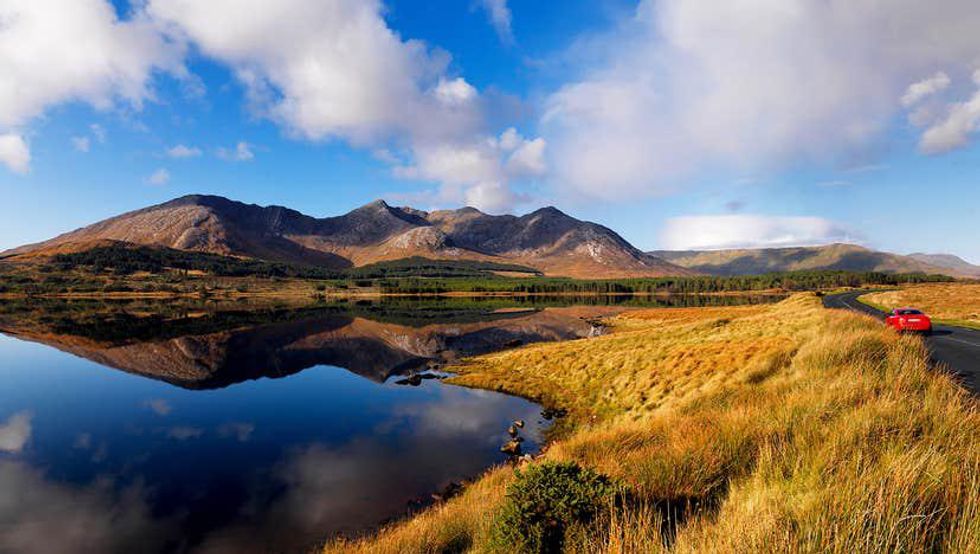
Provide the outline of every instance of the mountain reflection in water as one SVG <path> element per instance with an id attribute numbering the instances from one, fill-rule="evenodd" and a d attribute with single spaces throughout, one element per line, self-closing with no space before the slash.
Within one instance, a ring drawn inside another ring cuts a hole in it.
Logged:
<path id="1" fill-rule="evenodd" d="M 0 304 L 0 409 L 0 552 L 300 552 L 336 534 L 357 534 L 402 515 L 451 482 L 473 476 L 506 458 L 499 452 L 510 420 L 526 419 L 529 450 L 537 448 L 543 423 L 536 405 L 521 399 L 424 380 L 417 387 L 401 386 L 391 376 L 418 371 L 466 356 L 532 342 L 577 339 L 597 333 L 591 317 L 618 312 L 624 306 L 575 306 L 568 298 L 554 306 L 538 301 L 523 305 L 510 301 L 375 302 L 312 306 L 259 306 L 186 303 L 99 303 L 44 301 Z"/>

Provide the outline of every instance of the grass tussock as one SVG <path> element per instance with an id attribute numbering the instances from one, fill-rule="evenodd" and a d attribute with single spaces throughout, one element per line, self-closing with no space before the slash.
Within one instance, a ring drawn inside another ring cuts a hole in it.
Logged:
<path id="1" fill-rule="evenodd" d="M 614 318 L 610 335 L 588 340 L 534 346 L 474 359 L 458 368 L 460 384 L 504 389 L 569 409 L 571 428 L 546 451 L 541 462 L 574 462 L 617 481 L 628 491 L 628 501 L 609 507 L 599 518 L 566 530 L 565 551 L 596 553 L 663 552 L 975 552 L 980 550 L 980 418 L 976 401 L 943 374 L 929 369 L 921 340 L 897 335 L 867 317 L 823 310 L 813 296 L 796 296 L 775 306 L 738 309 L 658 310 Z M 501 467 L 456 498 L 363 541 L 329 544 L 325 552 L 511 552 L 492 540 L 491 531 L 500 519 L 514 471 Z"/>
<path id="2" fill-rule="evenodd" d="M 862 296 L 861 300 L 883 309 L 889 310 L 899 307 L 911 306 L 921 309 L 936 319 L 948 323 L 976 328 L 980 328 L 980 284 L 952 283 L 954 284 L 939 284 L 917 285 L 897 290 L 874 293 Z"/>

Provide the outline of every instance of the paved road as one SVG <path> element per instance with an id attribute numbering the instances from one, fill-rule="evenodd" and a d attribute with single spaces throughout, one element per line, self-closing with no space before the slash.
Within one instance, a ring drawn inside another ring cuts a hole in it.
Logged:
<path id="1" fill-rule="evenodd" d="M 961 381 L 965 387 L 976 395 L 980 395 L 980 330 L 976 330 L 942 325 L 934 325 L 933 334 L 925 339 L 934 363 L 945 364 Z M 848 309 L 873 316 L 881 320 L 885 319 L 885 313 L 857 301 L 857 297 L 867 292 L 859 291 L 825 296 L 823 300 L 824 307 L 838 309 Z"/>

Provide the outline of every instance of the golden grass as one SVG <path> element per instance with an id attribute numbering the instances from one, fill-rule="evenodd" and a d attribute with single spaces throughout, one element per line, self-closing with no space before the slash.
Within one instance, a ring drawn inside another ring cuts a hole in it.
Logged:
<path id="1" fill-rule="evenodd" d="M 567 543 L 567 551 L 597 553 L 669 552 L 980 552 L 980 415 L 976 401 L 943 374 L 929 370 L 921 340 L 892 333 L 868 317 L 822 309 L 815 297 L 800 295 L 774 306 L 738 309 L 654 310 L 611 319 L 612 334 L 600 338 L 535 346 L 477 358 L 457 368 L 457 382 L 471 386 L 498 387 L 570 409 L 572 429 L 542 456 L 550 460 L 572 460 L 618 479 L 627 485 L 635 502 L 587 528 L 574 529 Z M 513 472 L 504 468 L 491 471 L 459 497 L 362 541 L 329 544 L 324 552 L 491 552 L 487 537 Z"/>
<path id="2" fill-rule="evenodd" d="M 957 324 L 980 328 L 980 284 L 953 283 L 955 284 L 926 284 L 912 286 L 898 290 L 862 295 L 861 300 L 889 310 L 899 307 L 911 306 L 921 309 L 935 319 Z"/>

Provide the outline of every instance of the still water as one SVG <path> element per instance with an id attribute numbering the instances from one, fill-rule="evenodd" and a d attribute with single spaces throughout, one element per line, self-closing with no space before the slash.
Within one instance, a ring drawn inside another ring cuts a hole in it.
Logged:
<path id="1" fill-rule="evenodd" d="M 433 493 L 507 459 L 499 450 L 511 420 L 525 419 L 526 450 L 537 450 L 544 426 L 538 406 L 519 398 L 444 384 L 432 370 L 457 358 L 534 342 L 582 339 L 602 333 L 590 317 L 622 311 L 622 305 L 580 307 L 566 299 L 551 304 L 535 302 L 374 302 L 309 307 L 124 303 L 28 303 L 0 305 L 0 531 L 0 552 L 304 552 L 332 536 L 358 534 L 428 504 Z"/>

